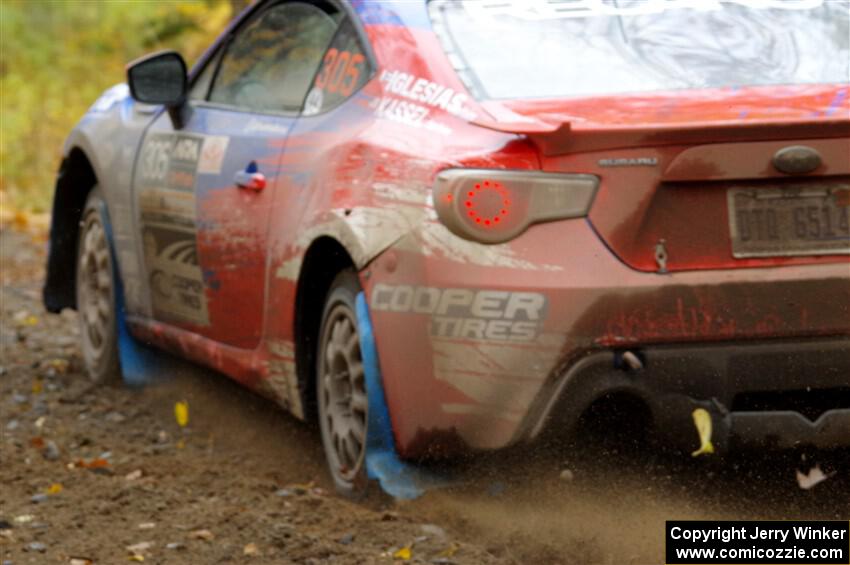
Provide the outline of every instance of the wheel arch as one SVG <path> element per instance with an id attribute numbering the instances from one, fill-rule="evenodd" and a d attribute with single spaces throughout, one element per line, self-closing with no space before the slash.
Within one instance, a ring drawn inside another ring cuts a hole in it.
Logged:
<path id="1" fill-rule="evenodd" d="M 65 308 L 76 309 L 76 264 L 77 246 L 82 215 L 88 195 L 98 181 L 92 162 L 84 150 L 78 146 L 73 146 L 62 161 L 57 177 L 52 209 L 46 279 L 43 291 L 43 300 L 47 311 L 56 313 Z"/>
<path id="2" fill-rule="evenodd" d="M 334 237 L 323 235 L 312 241 L 303 257 L 296 287 L 294 325 L 296 373 L 301 394 L 304 418 L 308 421 L 315 421 L 317 413 L 315 382 L 316 344 L 318 340 L 324 303 L 334 278 L 344 269 L 356 269 L 356 264 L 349 250 Z"/>

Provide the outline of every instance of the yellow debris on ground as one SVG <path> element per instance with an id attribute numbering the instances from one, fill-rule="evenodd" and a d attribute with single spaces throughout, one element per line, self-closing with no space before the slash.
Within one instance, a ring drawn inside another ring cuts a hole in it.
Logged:
<path id="1" fill-rule="evenodd" d="M 710 413 L 706 410 L 702 408 L 697 408 L 692 412 L 692 416 L 700 441 L 700 447 L 691 454 L 693 458 L 704 454 L 710 454 L 714 453 L 714 447 L 711 441 L 712 433 L 712 422 Z"/>

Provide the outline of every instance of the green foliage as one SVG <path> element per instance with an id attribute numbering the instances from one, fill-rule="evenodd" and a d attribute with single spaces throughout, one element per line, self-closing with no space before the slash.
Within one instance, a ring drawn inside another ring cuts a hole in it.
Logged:
<path id="1" fill-rule="evenodd" d="M 58 167 L 63 141 L 76 122 L 104 89 L 125 80 L 125 63 L 149 52 L 165 48 L 178 49 L 191 65 L 222 30 L 231 16 L 231 3 L 226 0 L 0 0 L 0 191 L 11 206 L 37 212 L 49 209 L 54 179 Z"/>

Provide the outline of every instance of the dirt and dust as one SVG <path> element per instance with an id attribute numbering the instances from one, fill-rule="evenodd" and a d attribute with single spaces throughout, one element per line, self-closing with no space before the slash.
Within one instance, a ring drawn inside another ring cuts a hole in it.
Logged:
<path id="1" fill-rule="evenodd" d="M 5 230 L 0 233 L 2 292 L 0 383 L 0 557 L 3 563 L 122 563 L 131 560 L 159 563 L 359 563 L 404 561 L 427 563 L 659 563 L 662 558 L 665 519 L 850 519 L 850 475 L 845 456 L 809 454 L 807 464 L 819 461 L 831 478 L 809 491 L 801 490 L 794 479 L 801 453 L 759 457 L 743 456 L 714 465 L 643 452 L 623 454 L 604 448 L 579 450 L 553 445 L 482 457 L 458 465 L 456 486 L 428 493 L 419 500 L 401 503 L 377 496 L 356 504 L 333 495 L 326 473 L 318 433 L 220 375 L 165 356 L 157 384 L 138 391 L 116 386 L 90 387 L 80 371 L 75 314 L 46 315 L 39 304 L 45 236 Z M 189 426 L 180 428 L 174 418 L 174 403 L 189 402 Z"/>

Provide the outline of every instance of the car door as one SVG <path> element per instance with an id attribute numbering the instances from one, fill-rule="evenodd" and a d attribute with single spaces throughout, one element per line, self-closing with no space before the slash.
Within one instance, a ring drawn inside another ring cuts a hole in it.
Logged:
<path id="1" fill-rule="evenodd" d="M 147 131 L 137 167 L 135 189 L 138 219 L 154 318 L 245 350 L 256 347 L 261 337 L 264 310 L 267 241 L 270 212 L 278 184 L 278 170 L 287 135 L 299 113 L 308 88 L 337 26 L 339 14 L 304 1 L 271 2 L 254 12 L 225 40 L 193 83 L 182 126 L 176 129 L 170 116 L 164 112 Z"/>

